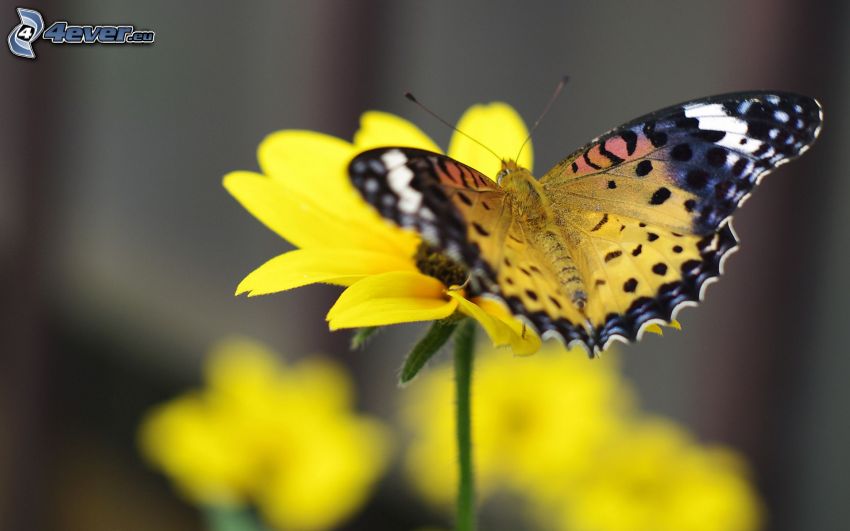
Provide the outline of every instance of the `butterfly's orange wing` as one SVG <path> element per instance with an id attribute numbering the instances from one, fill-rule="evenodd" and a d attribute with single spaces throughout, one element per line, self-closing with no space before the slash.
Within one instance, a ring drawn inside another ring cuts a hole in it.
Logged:
<path id="1" fill-rule="evenodd" d="M 720 274 L 724 257 L 736 247 L 736 239 L 729 222 L 730 216 L 767 172 L 804 152 L 815 140 L 822 121 L 820 105 L 812 98 L 782 93 L 740 93 L 699 100 L 667 108 L 636 120 L 598 138 L 559 163 L 540 180 L 560 227 L 577 242 L 572 250 L 589 290 L 586 313 L 594 329 L 590 332 L 597 348 L 602 348 L 613 339 L 634 340 L 649 323 L 671 321 L 680 307 L 700 301 L 704 286 Z"/>

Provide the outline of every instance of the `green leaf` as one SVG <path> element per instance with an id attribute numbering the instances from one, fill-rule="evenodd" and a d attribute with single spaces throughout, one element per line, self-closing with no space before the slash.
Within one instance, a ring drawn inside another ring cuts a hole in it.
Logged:
<path id="1" fill-rule="evenodd" d="M 420 340 L 407 357 L 402 368 L 400 376 L 400 384 L 404 385 L 411 381 L 427 363 L 446 343 L 460 322 L 459 318 L 453 316 L 442 320 L 434 321 L 425 336 Z"/>
<path id="2" fill-rule="evenodd" d="M 363 348 L 371 337 L 381 328 L 379 327 L 364 327 L 356 330 L 352 338 L 351 343 L 351 349 L 355 350 Z"/>

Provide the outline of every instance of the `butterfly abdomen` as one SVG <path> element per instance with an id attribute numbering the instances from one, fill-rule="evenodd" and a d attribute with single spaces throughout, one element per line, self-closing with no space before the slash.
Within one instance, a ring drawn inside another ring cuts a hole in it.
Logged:
<path id="1" fill-rule="evenodd" d="M 584 280 L 580 275 L 578 268 L 569 251 L 560 229 L 555 224 L 551 224 L 546 228 L 536 233 L 532 243 L 536 248 L 540 250 L 546 259 L 545 266 L 550 268 L 553 275 L 558 279 L 562 294 L 565 296 L 579 308 L 583 308 L 587 298 Z"/>

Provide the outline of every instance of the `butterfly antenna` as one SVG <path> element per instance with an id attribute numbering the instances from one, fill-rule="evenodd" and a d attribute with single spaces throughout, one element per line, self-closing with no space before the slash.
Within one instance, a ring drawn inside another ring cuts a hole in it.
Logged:
<path id="1" fill-rule="evenodd" d="M 515 160 L 518 160 L 526 144 L 528 143 L 536 129 L 543 119 L 547 114 L 554 103 L 560 95 L 565 86 L 569 80 L 569 76 L 563 76 L 557 85 L 553 93 L 541 114 L 534 123 L 528 135 L 521 146 Z"/>
<path id="2" fill-rule="evenodd" d="M 417 100 L 413 94 L 409 92 L 405 92 L 404 97 L 421 107 L 426 112 L 451 129 L 467 138 L 480 146 L 496 157 L 501 162 L 503 159 L 491 149 L 476 139 L 467 134 L 448 122 L 424 105 L 424 104 Z"/>

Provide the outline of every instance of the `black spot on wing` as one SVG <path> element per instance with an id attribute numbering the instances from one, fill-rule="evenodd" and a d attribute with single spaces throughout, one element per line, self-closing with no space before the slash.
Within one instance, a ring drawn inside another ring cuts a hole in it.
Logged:
<path id="1" fill-rule="evenodd" d="M 648 118 L 643 125 L 642 130 L 644 134 L 650 141 L 654 147 L 659 148 L 663 147 L 668 142 L 668 134 L 665 132 L 657 130 L 657 121 L 648 117 Z"/>
<path id="2" fill-rule="evenodd" d="M 490 232 L 483 228 L 483 226 L 478 223 L 473 221 L 472 225 L 475 231 L 480 235 L 486 237 L 490 236 Z"/>
<path id="3" fill-rule="evenodd" d="M 626 130 L 622 132 L 621 131 L 620 136 L 626 144 L 627 155 L 631 156 L 634 152 L 636 148 L 637 144 L 638 136 L 634 131 L 630 130 Z"/>
<path id="4" fill-rule="evenodd" d="M 622 163 L 623 159 L 611 152 L 606 149 L 606 143 L 607 139 L 600 142 L 599 147 L 600 154 L 607 158 L 611 163 L 612 165 Z"/>
<path id="5" fill-rule="evenodd" d="M 750 163 L 749 158 L 741 157 L 734 163 L 731 169 L 731 172 L 734 177 L 740 177 L 747 169 Z"/>
<path id="6" fill-rule="evenodd" d="M 459 199 L 465 204 L 468 206 L 472 206 L 473 204 L 472 200 L 471 200 L 467 194 L 461 191 L 457 191 L 456 194 Z"/>
<path id="7" fill-rule="evenodd" d="M 670 190 L 665 187 L 660 187 L 655 191 L 650 199 L 649 203 L 652 205 L 659 205 L 663 204 L 666 200 L 670 198 L 671 194 Z"/>
<path id="8" fill-rule="evenodd" d="M 682 143 L 676 145 L 670 152 L 673 159 L 680 162 L 686 162 L 692 159 L 693 153 L 688 143 Z"/>
<path id="9" fill-rule="evenodd" d="M 604 213 L 601 219 L 597 223 L 590 231 L 590 232 L 594 232 L 599 230 L 600 229 L 608 222 L 609 218 L 608 214 Z"/>
<path id="10" fill-rule="evenodd" d="M 607 253 L 604 257 L 604 260 L 606 263 L 622 255 L 622 251 L 618 250 L 614 251 L 612 251 Z"/>
<path id="11" fill-rule="evenodd" d="M 709 181 L 710 175 L 706 170 L 699 168 L 695 168 L 688 172 L 685 177 L 685 182 L 690 190 L 700 190 L 704 188 Z"/>
<path id="12" fill-rule="evenodd" d="M 724 138 L 728 134 L 724 131 L 708 130 L 698 130 L 691 133 L 691 135 L 704 141 L 710 143 L 714 143 L 718 142 Z"/>
<path id="13" fill-rule="evenodd" d="M 707 150 L 706 155 L 706 160 L 709 165 L 713 167 L 723 167 L 727 159 L 727 152 L 724 148 L 720 147 L 714 147 Z"/>
<path id="14" fill-rule="evenodd" d="M 590 167 L 596 170 L 598 170 L 602 169 L 601 167 L 595 164 L 590 160 L 589 155 L 589 151 L 585 151 L 583 155 L 583 159 L 586 164 Z"/>
<path id="15" fill-rule="evenodd" d="M 650 160 L 644 160 L 640 161 L 635 168 L 635 172 L 638 177 L 643 177 L 647 175 L 651 172 L 652 168 L 652 164 Z"/>

